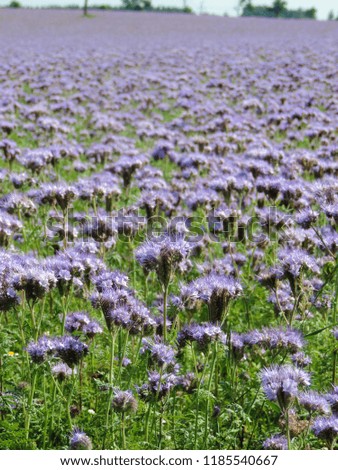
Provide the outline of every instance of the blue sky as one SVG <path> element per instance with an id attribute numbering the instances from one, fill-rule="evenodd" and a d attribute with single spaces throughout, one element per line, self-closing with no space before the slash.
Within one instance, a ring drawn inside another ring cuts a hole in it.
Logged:
<path id="1" fill-rule="evenodd" d="M 225 12 L 231 16 L 236 16 L 236 5 L 238 4 L 238 0 L 187 0 L 186 3 L 193 8 L 196 12 L 200 12 L 202 7 L 204 12 L 223 15 Z M 338 13 L 338 5 L 337 0 L 288 0 L 288 7 L 293 9 L 300 8 L 309 8 L 313 7 L 317 8 L 319 19 L 327 19 L 328 11 L 333 10 L 336 16 Z M 21 0 L 22 5 L 27 6 L 44 6 L 53 4 L 56 5 L 82 4 L 82 0 Z M 153 5 L 158 6 L 162 5 L 171 6 L 182 6 L 184 0 L 152 0 Z M 99 4 L 109 4 L 116 6 L 120 4 L 121 0 L 89 0 L 90 5 Z M 254 4 L 271 4 L 273 0 L 252 0 Z M 11 0 L 0 0 L 0 5 L 7 5 Z"/>

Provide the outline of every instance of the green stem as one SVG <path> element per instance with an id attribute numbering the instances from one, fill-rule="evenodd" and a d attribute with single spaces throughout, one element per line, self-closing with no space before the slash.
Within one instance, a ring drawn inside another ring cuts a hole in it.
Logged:
<path id="1" fill-rule="evenodd" d="M 336 262 L 336 269 L 335 267 L 336 272 L 335 293 L 335 297 L 333 311 L 333 317 L 332 322 L 335 326 L 337 319 L 337 315 L 338 295 L 338 257 L 337 255 Z M 333 366 L 332 379 L 333 385 L 336 385 L 337 375 L 336 377 L 337 363 L 337 349 L 335 346 L 333 354 Z"/>
<path id="2" fill-rule="evenodd" d="M 119 367 L 118 378 L 120 379 L 122 371 L 122 365 L 124 356 L 125 358 L 126 351 L 129 335 L 129 330 L 127 330 L 125 337 L 124 343 L 121 355 L 119 359 Z"/>
<path id="3" fill-rule="evenodd" d="M 169 287 L 168 285 L 164 287 L 163 294 L 163 339 L 165 343 L 167 339 L 167 302 Z"/>
<path id="4" fill-rule="evenodd" d="M 109 428 L 109 418 L 111 406 L 112 395 L 113 389 L 112 391 L 112 386 L 114 378 L 114 361 L 115 339 L 115 333 L 111 332 L 110 357 L 109 381 L 109 389 L 105 418 L 105 431 L 102 444 L 102 450 L 106 449 L 105 448 L 106 438 L 108 434 Z"/>
<path id="5" fill-rule="evenodd" d="M 63 244 L 64 249 L 68 248 L 67 247 L 68 241 L 68 207 L 64 210 L 63 215 L 63 229 L 64 233 Z"/>
<path id="6" fill-rule="evenodd" d="M 334 450 L 335 445 L 336 441 L 335 437 L 334 439 L 332 439 L 330 447 L 330 450 Z"/>
<path id="7" fill-rule="evenodd" d="M 44 421 L 43 436 L 43 440 L 42 449 L 45 449 L 47 432 L 48 424 L 48 402 L 46 390 L 46 379 L 45 374 L 44 372 L 43 381 L 43 385 L 44 405 Z"/>
<path id="8" fill-rule="evenodd" d="M 148 280 L 149 274 L 148 274 L 144 276 L 144 301 L 146 304 L 147 306 L 148 302 Z"/>
<path id="9" fill-rule="evenodd" d="M 49 428 L 49 438 L 51 435 L 53 430 L 54 424 L 54 410 L 56 398 L 56 391 L 57 391 L 55 379 L 53 377 L 52 399 L 51 406 L 51 416 Z"/>
<path id="10" fill-rule="evenodd" d="M 83 380 L 83 360 L 81 359 L 79 366 L 79 408 L 81 412 L 82 410 L 82 398 Z"/>
<path id="11" fill-rule="evenodd" d="M 214 343 L 214 347 L 213 356 L 210 374 L 209 376 L 208 387 L 208 393 L 206 403 L 205 414 L 205 418 L 204 439 L 204 448 L 207 449 L 208 434 L 209 420 L 209 399 L 211 391 L 211 387 L 213 378 L 213 375 L 217 358 L 218 347 L 218 343 L 216 340 Z"/>
<path id="12" fill-rule="evenodd" d="M 163 418 L 164 406 L 165 405 L 161 404 L 160 412 L 159 425 L 159 443 L 158 445 L 160 451 L 162 447 L 162 443 L 163 427 Z"/>
<path id="13" fill-rule="evenodd" d="M 122 448 L 124 451 L 127 447 L 126 446 L 126 441 L 125 424 L 125 414 L 126 413 L 122 412 L 121 424 L 122 440 Z"/>
<path id="14" fill-rule="evenodd" d="M 36 321 L 34 309 L 34 304 L 31 304 L 28 300 L 28 306 L 30 311 L 32 326 L 34 340 L 36 341 L 38 336 L 37 326 Z"/>
<path id="15" fill-rule="evenodd" d="M 62 317 L 61 332 L 61 336 L 64 334 L 65 328 L 66 317 L 68 308 L 68 300 L 69 294 L 66 294 L 66 296 L 61 298 L 62 306 Z"/>
<path id="16" fill-rule="evenodd" d="M 204 366 L 203 371 L 198 385 L 197 394 L 196 413 L 195 423 L 195 427 L 194 446 L 195 451 L 197 447 L 198 422 L 199 414 L 199 397 L 201 386 L 202 383 L 205 375 L 209 358 L 209 347 L 208 349 Z"/>
<path id="17" fill-rule="evenodd" d="M 32 373 L 31 382 L 31 387 L 28 402 L 26 419 L 25 424 L 25 436 L 27 442 L 29 438 L 29 436 L 30 427 L 32 412 L 32 408 L 33 400 L 35 392 L 37 377 L 38 368 L 36 364 L 34 364 Z"/>
<path id="18" fill-rule="evenodd" d="M 72 421 L 71 414 L 70 410 L 72 397 L 75 384 L 75 376 L 74 369 L 72 369 L 72 376 L 71 381 L 72 379 L 71 387 L 67 400 L 67 414 L 68 422 L 70 430 L 72 429 Z"/>
<path id="19" fill-rule="evenodd" d="M 151 402 L 149 402 L 148 405 L 147 413 L 146 413 L 145 430 L 145 442 L 148 443 L 149 437 L 149 420 L 151 408 Z"/>
<path id="20" fill-rule="evenodd" d="M 290 435 L 289 418 L 289 411 L 288 408 L 285 412 L 285 422 L 286 434 L 287 440 L 288 450 L 291 450 L 291 440 Z"/>

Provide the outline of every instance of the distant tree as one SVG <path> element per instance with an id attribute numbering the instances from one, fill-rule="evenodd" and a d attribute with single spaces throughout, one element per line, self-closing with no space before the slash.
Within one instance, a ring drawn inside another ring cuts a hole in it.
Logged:
<path id="1" fill-rule="evenodd" d="M 299 8 L 295 10 L 289 9 L 287 7 L 287 2 L 284 0 L 275 0 L 271 6 L 258 5 L 256 6 L 253 5 L 250 0 L 239 0 L 239 4 L 242 8 L 241 16 L 253 16 L 269 18 L 279 17 L 282 18 L 305 19 L 316 19 L 317 12 L 315 8 L 304 9 Z"/>
<path id="2" fill-rule="evenodd" d="M 285 12 L 287 8 L 287 2 L 283 0 L 274 0 L 272 7 L 272 10 L 275 16 L 278 17 L 282 16 L 283 12 Z"/>
<path id="3" fill-rule="evenodd" d="M 84 16 L 88 16 L 88 0 L 84 0 L 83 13 Z"/>
<path id="4" fill-rule="evenodd" d="M 239 0 L 236 8 L 235 8 L 238 15 L 240 15 L 243 11 L 244 9 L 250 5 L 251 5 L 251 0 Z"/>
<path id="5" fill-rule="evenodd" d="M 98 9 L 103 10 L 111 10 L 113 9 L 111 5 L 107 4 L 104 4 L 97 6 Z"/>
<path id="6" fill-rule="evenodd" d="M 331 10 L 328 15 L 328 20 L 330 20 L 330 21 L 335 19 L 334 16 L 334 12 Z"/>
<path id="7" fill-rule="evenodd" d="M 8 6 L 10 7 L 8 8 L 21 8 L 22 6 L 20 2 L 15 0 L 13 2 L 12 0 Z"/>
<path id="8" fill-rule="evenodd" d="M 304 13 L 304 17 L 307 18 L 312 19 L 316 19 L 317 12 L 316 8 L 310 8 L 312 9 L 305 10 Z"/>
<path id="9" fill-rule="evenodd" d="M 123 8 L 132 10 L 136 9 L 139 3 L 140 3 L 139 0 L 122 0 L 122 4 Z"/>
<path id="10" fill-rule="evenodd" d="M 152 9 L 152 5 L 151 0 L 122 0 L 122 7 L 128 10 L 134 10 L 138 11 L 145 10 L 150 10 Z"/>
<path id="11" fill-rule="evenodd" d="M 183 0 L 183 7 L 181 11 L 185 13 L 191 13 L 194 11 L 188 6 L 187 1 L 188 0 Z M 203 0 L 201 3 L 201 10 L 203 7 Z M 202 14 L 202 11 L 201 12 Z"/>

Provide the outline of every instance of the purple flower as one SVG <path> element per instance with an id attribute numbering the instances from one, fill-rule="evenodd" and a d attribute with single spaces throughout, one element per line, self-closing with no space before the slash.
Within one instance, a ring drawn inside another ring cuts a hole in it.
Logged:
<path id="1" fill-rule="evenodd" d="M 17 290 L 25 290 L 26 299 L 34 301 L 45 296 L 52 288 L 56 286 L 57 281 L 54 273 L 47 269 L 42 266 L 38 266 L 31 267 L 22 266 L 22 269 L 18 273 L 13 276 L 13 287 Z"/>
<path id="2" fill-rule="evenodd" d="M 129 358 L 125 357 L 123 357 L 121 363 L 122 366 L 124 367 L 128 367 L 132 362 Z M 117 357 L 115 357 L 114 360 L 119 363 L 120 361 L 121 360 Z"/>
<path id="3" fill-rule="evenodd" d="M 123 413 L 134 412 L 136 412 L 138 405 L 137 401 L 134 396 L 132 392 L 130 390 L 124 391 L 122 391 L 118 389 L 116 389 L 115 391 L 114 389 L 114 394 L 112 402 L 112 407 L 115 411 Z"/>
<path id="4" fill-rule="evenodd" d="M 74 312 L 74 313 L 67 315 L 65 325 L 65 330 L 71 333 L 76 332 L 82 332 L 86 335 L 91 338 L 98 334 L 103 332 L 102 328 L 99 323 L 95 321 L 90 319 L 89 315 L 85 312 Z"/>
<path id="5" fill-rule="evenodd" d="M 66 378 L 71 376 L 72 374 L 72 370 L 67 364 L 63 363 L 59 363 L 52 367 L 51 372 L 52 370 L 52 373 L 60 383 L 67 379 Z"/>
<path id="6" fill-rule="evenodd" d="M 83 234 L 91 238 L 97 242 L 102 243 L 107 243 L 110 239 L 111 243 L 117 232 L 117 228 L 115 220 L 107 214 L 103 213 L 91 217 L 90 221 L 86 223 L 83 227 Z"/>
<path id="7" fill-rule="evenodd" d="M 312 272 L 319 274 L 320 270 L 318 265 L 314 257 L 308 254 L 305 250 L 294 248 L 284 248 L 279 251 L 278 256 L 283 270 L 286 276 L 290 276 L 293 278 L 298 278 L 302 270 L 306 268 Z"/>
<path id="8" fill-rule="evenodd" d="M 328 226 L 324 226 L 320 231 L 321 233 L 321 237 L 316 240 L 316 243 L 319 248 L 325 252 L 327 252 L 329 249 L 331 253 L 336 253 L 338 245 L 338 236 L 337 231 L 334 227 Z"/>
<path id="9" fill-rule="evenodd" d="M 301 211 L 296 215 L 295 219 L 297 224 L 301 226 L 301 227 L 305 229 L 309 229 L 316 221 L 318 217 L 319 214 L 311 209 L 312 208 L 308 208 Z"/>
<path id="10" fill-rule="evenodd" d="M 301 392 L 298 396 L 298 400 L 301 405 L 306 409 L 311 412 L 317 412 L 325 414 L 330 413 L 330 407 L 326 397 L 314 391 L 308 391 L 306 392 Z"/>
<path id="11" fill-rule="evenodd" d="M 197 390 L 198 386 L 198 380 L 194 373 L 193 372 L 189 372 L 184 375 L 178 377 L 177 382 L 177 386 L 187 393 L 193 393 Z"/>
<path id="12" fill-rule="evenodd" d="M 65 327 L 66 331 L 70 332 L 71 333 L 77 331 L 81 332 L 82 331 L 83 331 L 84 326 L 88 324 L 90 322 L 90 318 L 86 312 L 75 312 L 71 314 L 68 314 L 66 318 Z"/>
<path id="13" fill-rule="evenodd" d="M 212 273 L 207 276 L 198 279 L 189 284 L 191 295 L 207 303 L 209 310 L 209 317 L 212 322 L 219 322 L 223 320 L 230 300 L 238 297 L 242 292 L 241 284 L 233 277 Z M 187 291 L 185 295 L 187 296 Z"/>
<path id="14" fill-rule="evenodd" d="M 95 292 L 91 295 L 90 299 L 92 304 L 95 308 L 101 308 L 104 314 L 106 321 L 109 320 L 111 311 L 129 304 L 132 302 L 132 297 L 131 292 L 123 288 L 116 288 L 118 289 L 111 288 L 102 290 L 101 292 Z M 110 328 L 110 325 L 107 327 Z"/>
<path id="15" fill-rule="evenodd" d="M 330 405 L 332 410 L 334 413 L 338 413 L 338 386 L 334 386 L 332 391 L 326 394 L 325 397 L 327 401 Z"/>
<path id="16" fill-rule="evenodd" d="M 291 359 L 294 365 L 298 366 L 296 367 L 301 367 L 303 368 L 307 366 L 312 362 L 310 357 L 306 356 L 303 351 L 298 351 L 291 356 Z"/>
<path id="17" fill-rule="evenodd" d="M 63 212 L 68 209 L 72 201 L 78 197 L 78 192 L 75 186 L 67 185 L 65 182 L 55 183 L 56 184 L 46 183 L 42 184 L 39 189 L 35 196 L 39 205 L 48 203 L 52 205 L 58 204 L 61 208 Z"/>
<path id="18" fill-rule="evenodd" d="M 11 237 L 17 232 L 22 229 L 23 226 L 19 219 L 12 215 L 0 209 L 0 246 L 8 246 Z"/>
<path id="19" fill-rule="evenodd" d="M 0 250 L 0 258 L 1 262 L 0 273 L 0 312 L 4 312 L 8 311 L 20 303 L 20 298 L 19 296 L 13 287 L 11 275 L 13 274 L 14 268 L 12 264 L 10 259 L 3 259 L 6 258 L 2 256 L 2 252 Z"/>
<path id="20" fill-rule="evenodd" d="M 13 192 L 4 196 L 0 200 L 0 209 L 4 210 L 10 214 L 22 215 L 27 217 L 31 216 L 36 213 L 36 207 L 32 200 L 24 195 L 25 194 Z"/>
<path id="21" fill-rule="evenodd" d="M 43 362 L 47 359 L 47 356 L 53 353 L 55 349 L 55 344 L 54 340 L 46 336 L 40 338 L 35 342 L 33 341 L 29 343 L 26 349 L 31 358 L 32 362 L 39 364 Z"/>
<path id="22" fill-rule="evenodd" d="M 274 349 L 278 348 L 287 350 L 294 353 L 303 347 L 305 343 L 302 333 L 298 330 L 290 328 L 285 329 L 280 327 L 278 328 L 264 328 L 261 330 L 254 330 L 245 334 L 245 343 L 252 346 L 257 345 L 264 348 L 270 349 Z"/>
<path id="23" fill-rule="evenodd" d="M 153 340 L 149 338 L 143 338 L 142 343 L 142 347 L 140 351 L 142 355 L 148 351 L 150 352 L 151 360 L 155 363 L 160 367 L 165 368 L 173 368 L 176 363 L 175 355 L 175 351 L 172 347 L 167 345 L 162 342 L 161 338 L 156 336 Z"/>
<path id="24" fill-rule="evenodd" d="M 120 157 L 118 161 L 114 163 L 110 168 L 106 168 L 113 173 L 121 176 L 123 180 L 124 187 L 128 187 L 130 185 L 132 176 L 138 168 L 140 168 L 147 163 L 147 157 L 140 155 L 136 156 L 124 156 Z"/>
<path id="25" fill-rule="evenodd" d="M 73 450 L 91 450 L 92 448 L 92 443 L 90 438 L 82 431 L 79 428 L 75 427 L 72 431 L 72 433 L 70 437 L 70 449 Z"/>
<path id="26" fill-rule="evenodd" d="M 156 325 L 155 321 L 152 317 L 148 309 L 141 302 L 131 296 L 125 304 L 116 305 L 116 307 L 108 310 L 105 316 L 109 330 L 114 326 L 112 325 L 121 326 L 129 330 L 130 334 L 149 333 L 153 331 Z"/>
<path id="27" fill-rule="evenodd" d="M 54 341 L 55 349 L 57 354 L 69 367 L 74 368 L 75 364 L 76 366 L 88 352 L 88 346 L 84 343 L 77 339 L 71 336 L 56 337 Z"/>
<path id="28" fill-rule="evenodd" d="M 139 247 L 135 252 L 135 256 L 137 260 L 143 268 L 146 274 L 154 270 L 158 276 L 159 280 L 164 287 L 168 286 L 174 272 L 178 267 L 178 266 L 189 254 L 191 247 L 189 243 L 185 241 L 183 237 L 179 236 L 173 237 L 167 235 L 158 240 L 154 239 L 146 242 Z"/>
<path id="29" fill-rule="evenodd" d="M 161 210 L 167 214 L 172 213 L 177 205 L 179 201 L 179 199 L 176 193 L 164 188 L 165 189 L 159 189 L 143 190 L 141 195 L 138 201 L 138 206 L 146 211 L 146 215 L 148 220 Z"/>
<path id="30" fill-rule="evenodd" d="M 335 223 L 338 223 L 338 201 L 336 200 L 335 202 L 331 203 L 323 203 L 321 207 L 326 216 L 330 219 L 333 219 Z"/>
<path id="31" fill-rule="evenodd" d="M 128 286 L 129 279 L 127 275 L 118 271 L 111 271 L 105 270 L 94 276 L 92 280 L 96 288 L 99 292 L 103 292 L 104 290 L 111 289 L 127 288 Z"/>
<path id="32" fill-rule="evenodd" d="M 4 139 L 0 141 L 0 148 L 3 152 L 5 160 L 6 160 L 11 163 L 20 156 L 21 151 L 15 142 L 9 139 Z M 6 130 L 9 131 L 14 129 L 14 125 L 15 124 L 2 122 L 2 130 Z"/>
<path id="33" fill-rule="evenodd" d="M 312 429 L 315 435 L 326 442 L 331 450 L 333 446 L 338 434 L 338 416 L 333 415 L 328 417 L 320 417 L 316 418 L 312 425 Z"/>
<path id="34" fill-rule="evenodd" d="M 302 369 L 296 368 L 289 365 L 284 366 L 272 366 L 263 370 L 261 374 L 262 387 L 268 399 L 272 401 L 277 401 L 281 409 L 284 410 L 288 409 L 292 401 L 298 394 L 298 386 L 305 386 L 310 384 L 310 375 Z"/>
<path id="35" fill-rule="evenodd" d="M 177 340 L 179 347 L 182 348 L 189 342 L 196 341 L 198 345 L 201 349 L 205 349 L 211 342 L 215 341 L 219 341 L 226 344 L 226 336 L 219 326 L 210 323 L 202 324 L 198 324 L 192 323 L 192 324 L 184 326 L 180 332 L 178 333 Z"/>
<path id="36" fill-rule="evenodd" d="M 280 434 L 276 434 L 265 440 L 263 444 L 263 448 L 269 450 L 287 450 L 288 448 L 288 444 L 286 436 Z"/>
<path id="37" fill-rule="evenodd" d="M 98 334 L 101 334 L 103 331 L 103 329 L 99 323 L 94 320 L 91 320 L 88 324 L 83 327 L 83 332 L 88 338 L 92 338 Z"/>
<path id="38" fill-rule="evenodd" d="M 150 371 L 148 374 L 149 386 L 150 392 L 155 396 L 161 398 L 168 394 L 173 387 L 177 385 L 178 379 L 177 375 L 173 373 L 167 373 L 161 374 L 155 371 Z"/>

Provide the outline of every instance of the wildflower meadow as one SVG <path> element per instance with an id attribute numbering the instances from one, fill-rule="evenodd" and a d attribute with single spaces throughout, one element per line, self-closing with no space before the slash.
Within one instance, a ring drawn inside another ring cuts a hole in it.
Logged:
<path id="1" fill-rule="evenodd" d="M 72 11 L 5 11 L 1 11 L 0 93 L 0 449 L 19 449 L 337 449 L 338 421 L 338 273 L 337 250 L 338 195 L 337 170 L 338 102 L 337 98 L 338 30 L 335 22 L 246 18 L 235 19 L 171 14 L 99 12 L 87 19 Z"/>

